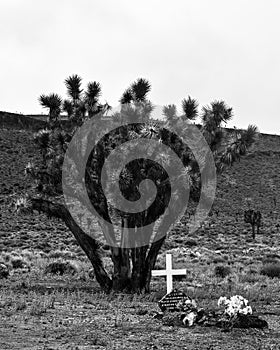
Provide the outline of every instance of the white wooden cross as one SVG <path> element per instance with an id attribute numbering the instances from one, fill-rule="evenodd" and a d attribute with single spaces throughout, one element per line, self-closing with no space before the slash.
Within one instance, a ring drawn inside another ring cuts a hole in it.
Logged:
<path id="1" fill-rule="evenodd" d="M 170 254 L 166 254 L 166 270 L 152 270 L 152 275 L 153 277 L 158 276 L 166 276 L 167 284 L 167 294 L 171 292 L 173 289 L 173 281 L 172 276 L 175 275 L 186 275 L 187 273 L 186 269 L 181 269 L 173 270 L 172 267 L 172 255 Z"/>

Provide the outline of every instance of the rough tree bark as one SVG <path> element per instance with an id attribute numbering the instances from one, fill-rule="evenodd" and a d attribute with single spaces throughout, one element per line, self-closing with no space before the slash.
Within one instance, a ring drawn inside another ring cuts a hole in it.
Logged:
<path id="1" fill-rule="evenodd" d="M 53 203 L 47 200 L 36 198 L 31 199 L 33 209 L 43 212 L 52 217 L 56 217 L 62 219 L 66 225 L 70 230 L 73 234 L 75 238 L 89 259 L 93 267 L 97 281 L 105 292 L 109 292 L 112 287 L 112 282 L 104 268 L 103 263 L 99 254 L 98 255 L 99 246 L 98 242 L 84 232 L 74 220 L 69 212 L 63 204 Z"/>
<path id="2" fill-rule="evenodd" d="M 129 248 L 111 247 L 111 258 L 114 266 L 114 270 L 111 279 L 105 269 L 99 252 L 100 246 L 98 242 L 83 231 L 73 218 L 66 207 L 62 204 L 58 203 L 54 203 L 45 199 L 39 198 L 31 198 L 32 208 L 38 211 L 43 212 L 49 216 L 61 219 L 72 233 L 80 246 L 86 254 L 92 265 L 95 273 L 96 279 L 103 291 L 107 293 L 111 291 L 119 291 L 131 293 L 141 293 L 150 291 L 151 272 L 155 265 L 157 256 L 166 236 L 152 244 L 148 251 L 148 246 L 128 249 Z M 123 221 L 123 228 L 127 227 L 127 222 Z"/>

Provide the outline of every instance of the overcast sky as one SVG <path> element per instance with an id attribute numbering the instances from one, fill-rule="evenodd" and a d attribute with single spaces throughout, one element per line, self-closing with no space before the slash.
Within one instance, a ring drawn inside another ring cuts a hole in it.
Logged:
<path id="1" fill-rule="evenodd" d="M 149 79 L 153 87 L 150 98 L 154 104 L 164 105 L 174 103 L 180 107 L 182 99 L 188 95 L 198 99 L 202 106 L 216 99 L 223 99 L 233 108 L 235 116 L 231 125 L 244 128 L 250 123 L 256 124 L 262 132 L 280 134 L 279 99 L 280 71 L 280 0 L 140 0 L 4 0 L 0 0 L 0 110 L 27 113 L 42 113 L 37 97 L 42 93 L 56 92 L 65 97 L 64 78 L 75 73 L 84 77 L 84 83 L 95 80 L 101 82 L 103 93 L 103 100 L 107 100 L 110 105 L 116 106 L 121 95 L 131 82 L 140 77 Z"/>

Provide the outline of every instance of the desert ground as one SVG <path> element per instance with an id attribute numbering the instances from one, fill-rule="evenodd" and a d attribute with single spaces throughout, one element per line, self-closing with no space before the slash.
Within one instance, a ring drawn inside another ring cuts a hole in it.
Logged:
<path id="1" fill-rule="evenodd" d="M 103 294 L 93 276 L 90 264 L 72 236 L 63 223 L 49 219 L 42 214 L 14 215 L 11 205 L 14 197 L 25 192 L 29 185 L 23 174 L 25 164 L 36 155 L 32 142 L 32 131 L 2 128 L 0 132 L 0 179 L 0 205 L 0 261 L 8 266 L 9 276 L 0 279 L 0 350 L 31 349 L 80 349 L 227 349 L 275 350 L 280 348 L 280 260 L 279 203 L 276 195 L 280 187 L 279 159 L 280 155 L 280 137 L 271 135 L 261 135 L 256 145 L 246 157 L 223 174 L 218 181 L 217 197 L 213 207 L 217 212 L 210 216 L 202 227 L 193 234 L 189 233 L 187 216 L 171 231 L 157 260 L 156 269 L 165 268 L 165 253 L 172 253 L 174 268 L 187 268 L 187 276 L 175 279 L 175 287 L 195 299 L 200 306 L 206 308 L 217 308 L 217 302 L 220 296 L 241 295 L 248 299 L 254 313 L 268 322 L 268 329 L 234 329 L 229 333 L 217 328 L 197 326 L 191 328 L 175 327 L 153 317 L 159 311 L 158 302 L 166 291 L 166 284 L 163 278 L 153 278 L 150 295 Z M 251 226 L 243 222 L 244 198 L 251 198 L 253 205 L 262 211 L 263 221 L 262 228 L 254 241 L 251 237 Z M 108 272 L 112 268 L 108 249 L 104 244 L 102 251 Z M 57 275 L 49 266 L 58 261 L 66 268 Z"/>

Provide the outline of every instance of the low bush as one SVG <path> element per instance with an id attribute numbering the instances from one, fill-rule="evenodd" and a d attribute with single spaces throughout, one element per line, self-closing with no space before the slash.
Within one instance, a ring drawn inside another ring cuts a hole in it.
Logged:
<path id="1" fill-rule="evenodd" d="M 0 279 L 7 278 L 8 278 L 9 274 L 9 270 L 7 265 L 2 262 L 0 262 Z"/>
<path id="2" fill-rule="evenodd" d="M 196 241 L 193 239 L 189 239 L 185 241 L 185 246 L 189 247 L 193 247 L 198 245 L 197 241 Z"/>
<path id="3" fill-rule="evenodd" d="M 20 269 L 28 267 L 28 266 L 27 262 L 22 258 L 20 257 L 16 257 L 11 259 L 11 264 L 14 269 Z"/>
<path id="4" fill-rule="evenodd" d="M 265 275 L 271 278 L 280 278 L 280 263 L 271 263 L 267 264 L 264 264 L 259 272 L 263 275 Z"/>
<path id="5" fill-rule="evenodd" d="M 47 255 L 51 258 L 59 259 L 74 259 L 76 256 L 76 254 L 70 251 L 66 250 L 54 250 L 56 251 L 52 251 Z"/>
<path id="6" fill-rule="evenodd" d="M 231 270 L 229 266 L 219 265 L 215 267 L 214 272 L 216 277 L 219 277 L 224 278 L 230 274 L 231 272 Z"/>
<path id="7" fill-rule="evenodd" d="M 223 257 L 217 257 L 213 258 L 213 260 L 209 260 L 215 264 L 222 263 L 226 262 L 225 261 L 225 258 Z"/>
<path id="8" fill-rule="evenodd" d="M 44 297 L 41 299 L 34 299 L 30 307 L 29 311 L 31 316 L 40 316 L 46 313 L 48 309 L 53 309 L 54 307 L 54 303 L 55 299 L 52 297 Z"/>
<path id="9" fill-rule="evenodd" d="M 265 258 L 262 261 L 263 265 L 271 264 L 275 264 L 280 263 L 280 256 L 278 254 L 274 254 L 274 253 L 272 254 L 267 254 Z"/>
<path id="10" fill-rule="evenodd" d="M 260 281 L 260 277 L 258 273 L 254 273 L 248 272 L 239 276 L 239 282 L 242 283 L 255 283 Z"/>
<path id="11" fill-rule="evenodd" d="M 88 273 L 89 278 L 94 279 L 95 279 L 95 275 L 94 270 L 95 269 L 91 268 Z"/>
<path id="12" fill-rule="evenodd" d="M 77 269 L 77 267 L 75 265 L 68 261 L 57 260 L 50 263 L 46 266 L 45 271 L 46 274 L 57 274 L 61 275 L 68 274 L 74 274 L 78 272 Z"/>

